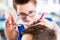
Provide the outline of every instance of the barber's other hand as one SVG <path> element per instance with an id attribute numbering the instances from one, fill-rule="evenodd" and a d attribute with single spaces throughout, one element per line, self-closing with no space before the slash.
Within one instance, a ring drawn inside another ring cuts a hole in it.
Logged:
<path id="1" fill-rule="evenodd" d="M 6 36 L 8 40 L 17 40 L 18 34 L 18 29 L 16 23 L 16 21 L 11 13 L 10 14 L 7 20 L 6 19 L 5 30 L 5 36 Z"/>

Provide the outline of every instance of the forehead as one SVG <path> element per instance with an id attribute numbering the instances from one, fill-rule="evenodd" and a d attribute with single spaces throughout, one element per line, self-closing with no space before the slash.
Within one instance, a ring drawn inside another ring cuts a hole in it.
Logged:
<path id="1" fill-rule="evenodd" d="M 32 40 L 32 35 L 28 34 L 24 34 L 22 37 L 22 40 Z"/>
<path id="2" fill-rule="evenodd" d="M 34 11 L 36 10 L 36 6 L 31 2 L 26 3 L 28 4 L 18 5 L 17 6 L 17 10 L 18 14 L 19 12 L 23 12 Z"/>

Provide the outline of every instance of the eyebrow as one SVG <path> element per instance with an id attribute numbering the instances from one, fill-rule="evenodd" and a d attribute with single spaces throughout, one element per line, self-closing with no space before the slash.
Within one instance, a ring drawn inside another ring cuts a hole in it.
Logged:
<path id="1" fill-rule="evenodd" d="M 25 15 L 27 14 L 23 12 L 21 12 L 17 15 L 19 16 L 20 14 Z M 31 11 L 33 10 L 29 11 L 28 11 L 30 15 L 32 12 L 37 12 L 35 11 Z"/>
<path id="2" fill-rule="evenodd" d="M 29 14 L 33 12 L 35 11 L 29 11 Z"/>
<path id="3" fill-rule="evenodd" d="M 19 16 L 20 14 L 25 15 L 27 15 L 23 12 L 21 12 L 17 15 Z"/>
<path id="4" fill-rule="evenodd" d="M 18 13 L 24 15 L 26 14 L 23 12 Z"/>

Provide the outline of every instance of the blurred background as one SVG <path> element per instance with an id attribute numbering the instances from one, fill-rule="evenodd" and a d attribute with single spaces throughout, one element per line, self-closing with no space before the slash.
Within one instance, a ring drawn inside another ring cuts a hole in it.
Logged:
<path id="1" fill-rule="evenodd" d="M 60 27 L 60 0 L 37 0 L 38 4 L 37 2 L 37 9 L 36 7 L 37 11 L 36 9 L 38 17 L 43 11 L 46 15 L 46 17 L 50 17 L 51 18 L 56 22 L 59 27 Z M 13 5 L 13 1 L 11 0 L 0 0 L 0 40 L 5 40 L 4 30 L 5 24 L 5 22 L 8 16 L 8 12 L 14 10 Z M 12 13 L 17 13 L 15 11 Z"/>

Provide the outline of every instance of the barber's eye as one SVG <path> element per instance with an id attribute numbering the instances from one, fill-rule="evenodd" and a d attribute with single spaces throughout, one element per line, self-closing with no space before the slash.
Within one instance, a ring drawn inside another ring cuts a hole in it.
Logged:
<path id="1" fill-rule="evenodd" d="M 21 12 L 20 15 L 27 15 L 25 13 Z"/>
<path id="2" fill-rule="evenodd" d="M 33 13 L 33 11 L 30 11 L 29 14 Z"/>
<path id="3" fill-rule="evenodd" d="M 18 16 L 23 16 L 27 15 L 23 12 L 22 12 L 17 15 Z"/>

